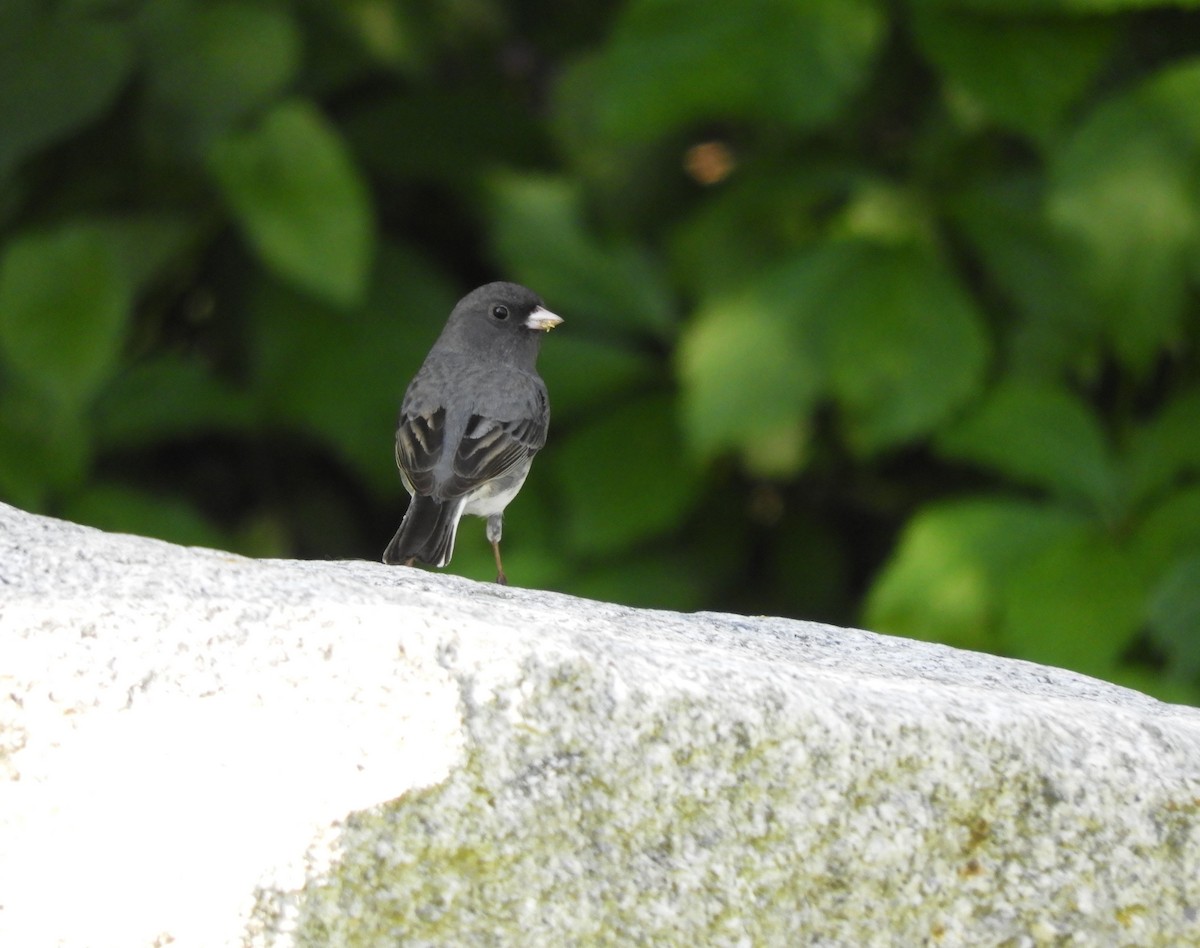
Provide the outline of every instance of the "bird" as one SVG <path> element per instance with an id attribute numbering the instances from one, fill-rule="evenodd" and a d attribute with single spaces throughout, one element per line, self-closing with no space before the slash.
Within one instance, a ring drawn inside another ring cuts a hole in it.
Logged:
<path id="1" fill-rule="evenodd" d="M 403 485 L 412 498 L 401 524 L 382 556 L 384 564 L 413 566 L 414 560 L 440 568 L 451 562 L 460 517 L 469 514 L 486 518 L 486 535 L 494 554 L 498 583 L 507 584 L 500 551 L 504 511 L 523 486 L 533 459 L 546 442 L 550 413 L 547 389 L 535 367 L 544 335 L 563 322 L 532 290 L 511 282 L 492 282 L 471 291 L 455 305 L 441 333 L 404 393 L 395 439 L 395 458 Z"/>

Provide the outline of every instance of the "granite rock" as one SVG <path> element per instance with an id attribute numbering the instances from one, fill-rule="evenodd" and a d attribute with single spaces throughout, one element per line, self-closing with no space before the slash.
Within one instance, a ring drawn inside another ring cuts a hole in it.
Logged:
<path id="1" fill-rule="evenodd" d="M 365 562 L 264 561 L 102 532 L 0 506 L 0 944 L 28 946 L 557 945 L 1200 945 L 1200 713 L 1069 672 L 850 629 L 782 619 L 642 610 Z"/>

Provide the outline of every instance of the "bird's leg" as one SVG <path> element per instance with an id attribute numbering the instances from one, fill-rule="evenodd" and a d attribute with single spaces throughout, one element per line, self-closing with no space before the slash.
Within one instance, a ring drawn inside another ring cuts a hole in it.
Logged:
<path id="1" fill-rule="evenodd" d="M 497 574 L 496 583 L 507 586 L 508 582 L 506 575 L 503 570 L 500 553 L 499 542 L 497 541 L 492 543 L 493 550 L 497 569 Z"/>
<path id="2" fill-rule="evenodd" d="M 493 550 L 497 571 L 497 584 L 507 585 L 508 581 L 503 569 L 499 544 L 501 539 L 502 531 L 502 514 L 488 516 L 486 533 Z"/>

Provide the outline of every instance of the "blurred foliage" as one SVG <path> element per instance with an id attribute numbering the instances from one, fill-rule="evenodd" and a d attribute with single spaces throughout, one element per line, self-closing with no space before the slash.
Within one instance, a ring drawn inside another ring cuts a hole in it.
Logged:
<path id="1" fill-rule="evenodd" d="M 491 0 L 5 0 L 0 7 L 0 497 L 33 511 L 255 555 L 377 558 L 405 508 L 390 446 L 397 402 L 457 296 L 490 278 L 530 284 L 567 320 L 545 344 L 542 365 L 555 409 L 550 443 L 509 515 L 505 564 L 516 582 L 643 605 L 785 614 L 851 624 L 1071 667 L 1187 702 L 1200 699 L 1200 2 L 1164 7 L 1145 0 L 746 0 L 647 0 L 579 5 Z M 453 570 L 483 579 L 492 573 L 481 522 L 462 530 Z"/>

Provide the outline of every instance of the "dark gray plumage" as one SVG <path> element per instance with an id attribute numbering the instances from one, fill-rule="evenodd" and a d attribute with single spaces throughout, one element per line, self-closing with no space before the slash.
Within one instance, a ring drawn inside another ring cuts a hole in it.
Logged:
<path id="1" fill-rule="evenodd" d="M 401 408 L 395 447 L 396 462 L 411 501 L 401 525 L 382 556 L 385 563 L 411 565 L 414 560 L 440 567 L 450 563 L 460 516 L 467 514 L 487 517 L 487 536 L 496 558 L 497 582 L 506 583 L 499 550 L 504 509 L 521 489 L 534 456 L 545 443 L 550 415 L 546 388 L 535 367 L 543 334 L 562 322 L 532 291 L 513 283 L 498 282 L 482 286 L 460 300 L 406 392 Z"/>

